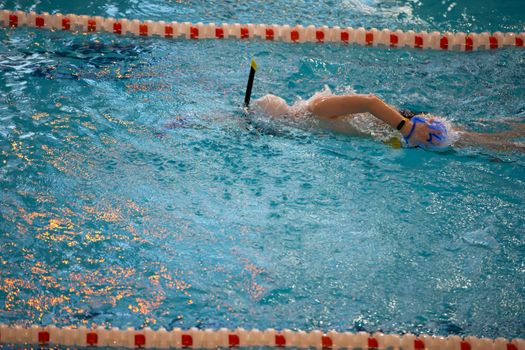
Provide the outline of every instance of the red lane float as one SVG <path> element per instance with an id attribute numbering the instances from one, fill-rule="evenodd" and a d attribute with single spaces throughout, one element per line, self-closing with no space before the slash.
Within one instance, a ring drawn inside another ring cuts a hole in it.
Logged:
<path id="1" fill-rule="evenodd" d="M 275 35 L 273 29 L 269 28 L 267 28 L 265 34 L 266 32 L 266 37 L 265 35 L 266 40 L 274 40 Z"/>

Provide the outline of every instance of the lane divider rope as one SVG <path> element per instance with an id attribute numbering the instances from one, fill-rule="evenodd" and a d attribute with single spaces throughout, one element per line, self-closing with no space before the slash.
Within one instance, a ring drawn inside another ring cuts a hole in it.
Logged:
<path id="1" fill-rule="evenodd" d="M 516 33 L 512 32 L 477 33 L 451 32 L 420 32 L 370 28 L 332 27 L 325 26 L 317 27 L 311 25 L 304 27 L 300 25 L 293 26 L 281 25 L 225 23 L 219 24 L 212 23 L 206 24 L 201 22 L 194 24 L 190 22 L 140 21 L 136 19 L 120 19 L 70 14 L 65 15 L 58 13 L 54 14 L 4 10 L 0 10 L 0 21 L 3 27 L 19 27 L 23 26 L 48 29 L 90 33 L 95 32 L 102 32 L 113 33 L 117 35 L 131 35 L 147 37 L 155 36 L 169 38 L 204 39 L 220 39 L 235 38 L 243 40 L 256 39 L 271 41 L 279 41 L 298 43 L 331 43 L 352 44 L 372 46 L 407 47 L 421 49 L 468 51 L 509 47 L 524 47 L 525 37 L 525 32 Z"/>
<path id="2" fill-rule="evenodd" d="M 370 334 L 365 332 L 356 333 L 331 331 L 327 333 L 316 330 L 310 332 L 285 330 L 279 331 L 272 329 L 263 330 L 238 328 L 234 330 L 222 328 L 218 330 L 192 328 L 188 330 L 178 328 L 168 331 L 163 328 L 156 330 L 148 328 L 137 330 L 130 328 L 123 330 L 116 328 L 107 329 L 101 326 L 90 329 L 83 326 L 77 327 L 33 326 L 28 328 L 0 324 L 0 344 L 31 344 L 44 346 L 53 345 L 61 346 L 147 348 L 167 349 L 172 348 L 202 348 L 207 349 L 241 347 L 271 347 L 276 348 L 285 347 L 327 349 L 382 349 L 425 350 L 525 350 L 525 339 L 508 340 L 504 338 L 490 339 L 470 336 L 463 338 L 456 336 L 441 337 L 409 334 L 401 335 L 377 333 Z"/>

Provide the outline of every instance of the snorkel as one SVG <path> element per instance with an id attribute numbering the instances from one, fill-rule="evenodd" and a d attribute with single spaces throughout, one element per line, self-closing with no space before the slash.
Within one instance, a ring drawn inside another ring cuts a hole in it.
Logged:
<path id="1" fill-rule="evenodd" d="M 251 64 L 250 70 L 249 77 L 245 94 L 244 105 L 245 108 L 248 109 L 251 97 L 252 90 L 255 74 L 257 67 L 257 65 L 254 59 L 252 59 Z"/>

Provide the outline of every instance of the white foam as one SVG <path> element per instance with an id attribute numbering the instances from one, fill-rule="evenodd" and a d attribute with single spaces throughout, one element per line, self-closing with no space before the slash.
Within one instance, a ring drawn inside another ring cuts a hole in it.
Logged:
<path id="1" fill-rule="evenodd" d="M 498 241 L 493 236 L 494 226 L 488 226 L 488 227 L 464 233 L 461 238 L 466 242 L 471 245 L 485 248 L 493 250 L 498 250 L 499 246 Z"/>
<path id="2" fill-rule="evenodd" d="M 29 132 L 27 133 L 20 136 L 19 135 L 19 139 L 24 139 L 32 137 L 32 136 L 36 134 L 33 132 Z"/>

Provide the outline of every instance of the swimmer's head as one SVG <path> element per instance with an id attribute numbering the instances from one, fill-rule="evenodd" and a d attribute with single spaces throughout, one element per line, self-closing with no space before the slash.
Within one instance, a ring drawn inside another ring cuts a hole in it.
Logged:
<path id="1" fill-rule="evenodd" d="M 429 132 L 428 144 L 421 144 L 417 143 L 415 144 L 409 141 L 412 132 L 406 137 L 404 137 L 405 144 L 410 147 L 420 147 L 429 150 L 440 150 L 445 149 L 453 144 L 457 139 L 457 133 L 451 128 L 450 124 L 443 119 L 431 116 L 423 116 L 419 115 L 411 118 L 411 122 L 414 123 L 414 127 L 417 127 L 417 124 L 426 124 L 431 129 L 437 131 L 436 133 Z"/>
<path id="2" fill-rule="evenodd" d="M 281 117 L 286 115 L 290 113 L 290 108 L 284 99 L 280 97 L 270 94 L 268 94 L 254 101 L 253 104 L 254 106 L 272 117 Z"/>

